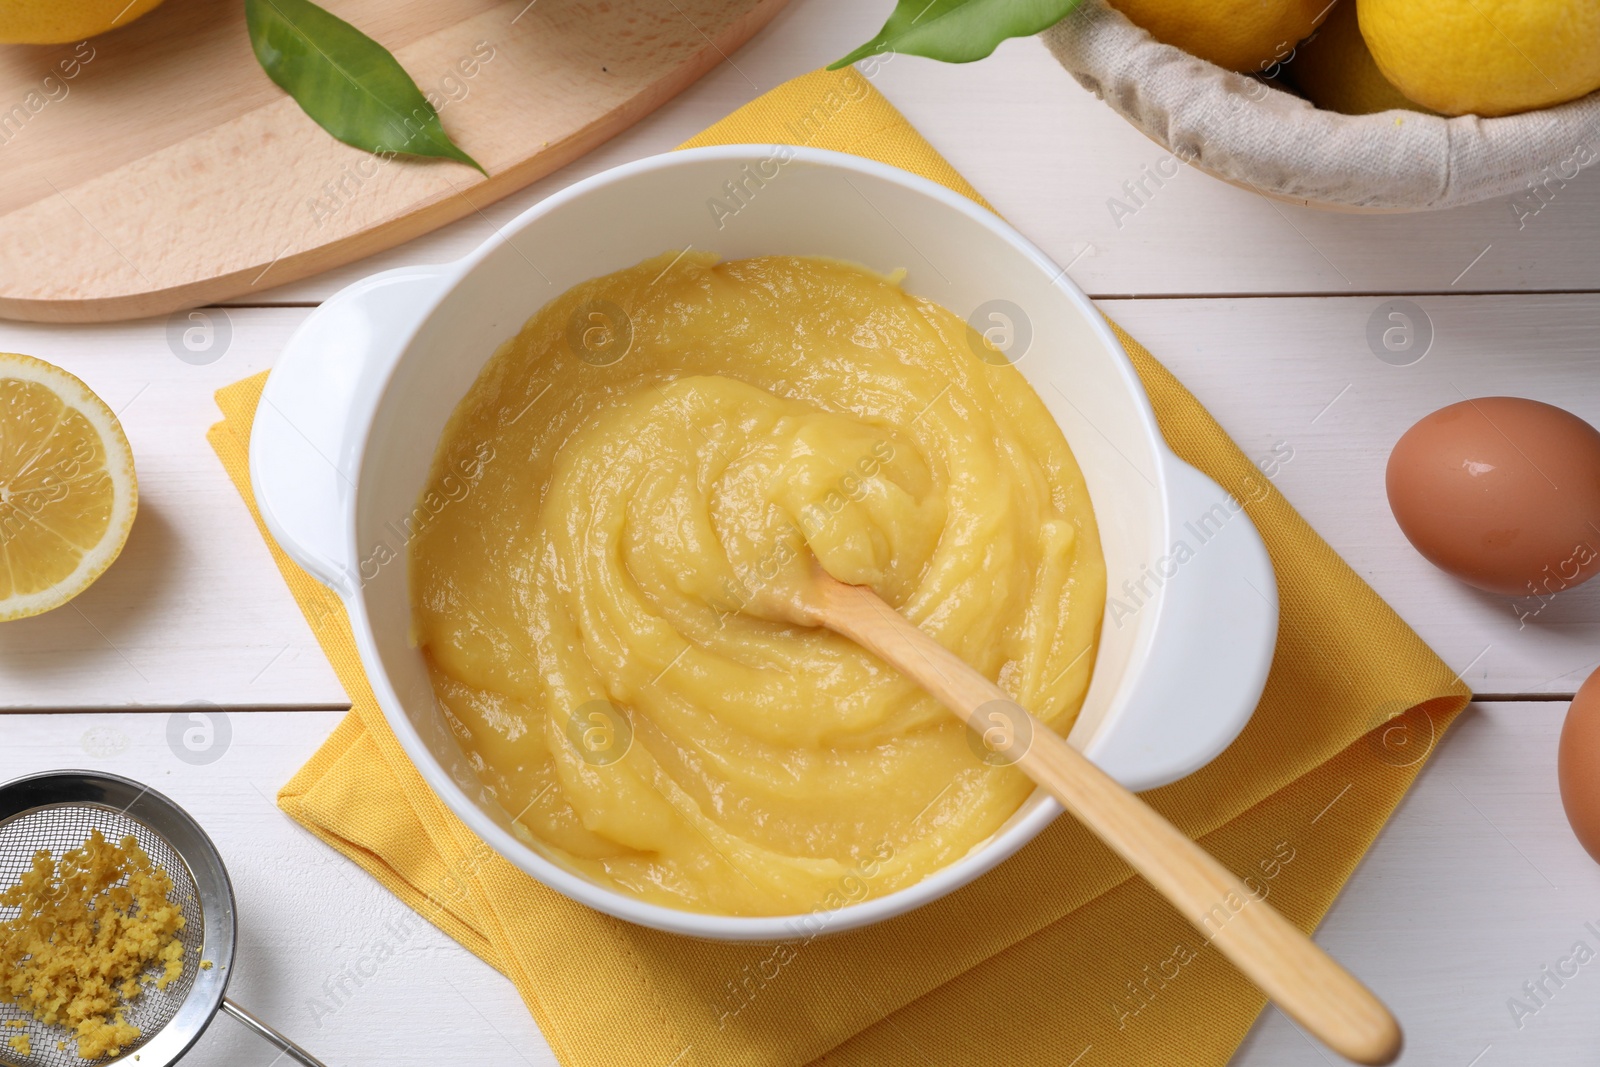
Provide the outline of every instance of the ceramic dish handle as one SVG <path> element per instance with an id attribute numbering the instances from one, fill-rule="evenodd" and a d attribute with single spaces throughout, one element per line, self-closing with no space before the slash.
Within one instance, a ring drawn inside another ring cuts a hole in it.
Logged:
<path id="1" fill-rule="evenodd" d="M 1087 752 L 1099 766 L 1131 789 L 1140 790 L 1179 778 L 1210 761 L 1234 740 L 1252 714 L 1262 692 L 1275 648 L 1278 623 L 1278 590 L 1270 557 L 1242 502 L 1192 466 L 1168 454 L 1164 464 L 1170 510 L 1163 554 L 1144 563 L 1135 577 L 1107 590 L 1106 628 L 1130 624 L 1143 612 L 1156 611 L 1151 648 L 1159 648 L 1163 671 L 1143 671 L 1122 712 L 1125 720 L 1103 746 L 1089 745 Z M 1191 713 L 1174 719 L 1173 707 L 1191 708 Z"/>
<path id="2" fill-rule="evenodd" d="M 423 265 L 382 272 L 350 285 L 320 305 L 290 337 L 264 388 L 251 436 L 250 473 L 256 504 L 271 535 L 298 565 L 343 596 L 353 595 L 359 582 L 352 554 L 351 526 L 359 447 L 381 391 L 408 338 L 431 306 L 448 267 Z"/>

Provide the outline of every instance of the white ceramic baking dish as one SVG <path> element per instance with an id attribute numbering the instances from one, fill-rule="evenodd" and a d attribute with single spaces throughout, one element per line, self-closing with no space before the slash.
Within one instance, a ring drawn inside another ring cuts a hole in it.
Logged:
<path id="1" fill-rule="evenodd" d="M 473 831 L 522 870 L 576 900 L 629 922 L 707 938 L 779 941 L 820 928 L 839 932 L 903 913 L 965 884 L 1014 853 L 1061 812 L 1056 802 L 1039 791 L 988 842 L 913 887 L 819 915 L 749 918 L 693 913 L 640 902 L 574 874 L 517 837 L 507 812 L 489 797 L 437 710 L 422 659 L 410 642 L 404 521 L 417 504 L 444 423 L 492 353 L 546 302 L 580 281 L 690 246 L 733 258 L 764 254 L 823 255 L 885 271 L 906 268 L 905 288 L 1001 331 L 994 334 L 1059 422 L 1086 476 L 1104 548 L 1111 595 L 1089 693 L 1070 739 L 1100 766 L 1133 790 L 1159 786 L 1201 768 L 1237 736 L 1259 699 L 1275 646 L 1278 606 L 1273 570 L 1258 534 L 1235 500 L 1167 449 L 1137 376 L 1102 316 L 1057 265 L 992 213 L 935 183 L 858 157 L 784 146 L 729 146 L 683 151 L 641 160 L 582 181 L 532 207 L 460 262 L 387 271 L 353 284 L 316 309 L 289 341 L 267 383 L 252 435 L 250 465 L 255 496 L 268 528 L 292 558 L 343 598 L 372 689 L 398 738 L 430 786 Z"/>

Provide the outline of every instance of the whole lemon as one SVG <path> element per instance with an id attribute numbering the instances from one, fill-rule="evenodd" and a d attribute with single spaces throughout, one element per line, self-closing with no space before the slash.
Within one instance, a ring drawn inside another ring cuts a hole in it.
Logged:
<path id="1" fill-rule="evenodd" d="M 1357 0 L 1360 29 L 1382 74 L 1408 98 L 1444 114 L 1504 115 L 1570 101 L 1600 88 L 1600 7 L 1594 0 Z"/>
<path id="2" fill-rule="evenodd" d="M 1342 0 L 1312 37 L 1297 46 L 1294 57 L 1286 66 L 1290 80 L 1318 108 L 1351 115 L 1369 114 L 1396 109 L 1419 111 L 1428 110 L 1406 98 L 1383 74 L 1372 57 L 1359 29 L 1355 0 Z"/>
<path id="3" fill-rule="evenodd" d="M 1264 71 L 1289 57 L 1295 44 L 1313 31 L 1330 6 L 1330 0 L 1117 0 L 1107 0 L 1110 4 L 1158 40 L 1228 69 L 1252 73 Z"/>
<path id="4" fill-rule="evenodd" d="M 159 5 L 161 0 L 30 0 L 0 0 L 0 43 L 47 44 L 75 42 L 128 24 Z"/>

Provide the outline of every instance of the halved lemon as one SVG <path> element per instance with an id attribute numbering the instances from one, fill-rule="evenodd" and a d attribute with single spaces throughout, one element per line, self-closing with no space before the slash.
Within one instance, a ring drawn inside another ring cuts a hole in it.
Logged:
<path id="1" fill-rule="evenodd" d="M 115 415 L 81 380 L 60 368 L 30 356 L 0 352 L 0 622 L 30 616 L 61 606 L 87 588 L 120 553 L 133 523 L 137 505 L 137 485 L 130 445 Z"/>

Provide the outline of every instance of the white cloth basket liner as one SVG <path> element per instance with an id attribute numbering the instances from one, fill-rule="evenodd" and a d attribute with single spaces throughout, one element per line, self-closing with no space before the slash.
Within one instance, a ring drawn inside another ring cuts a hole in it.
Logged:
<path id="1" fill-rule="evenodd" d="M 1600 157 L 1600 92 L 1560 106 L 1506 117 L 1442 117 L 1403 110 L 1355 117 L 1317 109 L 1305 100 L 1253 78 L 1221 68 L 1159 41 L 1099 0 L 1085 0 L 1076 11 L 1041 35 L 1052 53 L 1077 80 L 1145 134 L 1183 159 L 1221 178 L 1278 199 L 1365 211 L 1417 211 L 1452 207 L 1496 197 L 1522 194 L 1531 212 Z"/>

